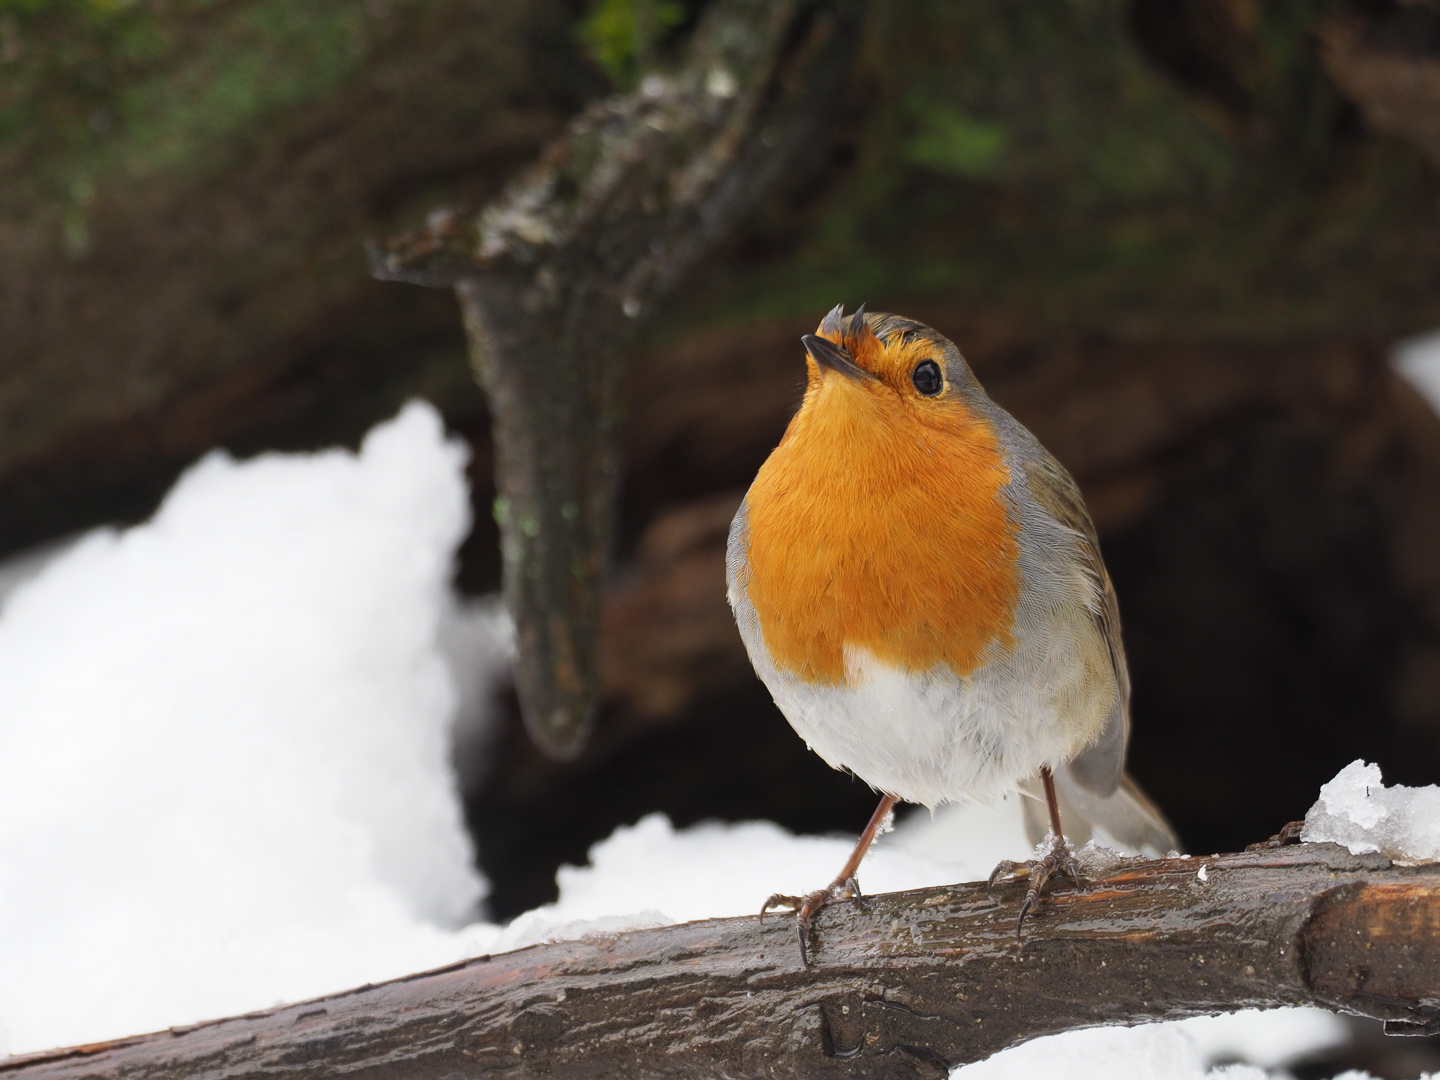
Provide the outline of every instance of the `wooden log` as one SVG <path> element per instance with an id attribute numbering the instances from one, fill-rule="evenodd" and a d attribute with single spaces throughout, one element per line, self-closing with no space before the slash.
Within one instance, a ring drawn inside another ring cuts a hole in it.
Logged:
<path id="1" fill-rule="evenodd" d="M 801 968 L 792 917 L 711 920 L 532 947 L 296 1005 L 129 1039 L 0 1061 L 2 1080 L 217 1080 L 251 1075 L 302 1080 L 340 1075 L 392 1080 L 490 1075 L 527 1078 L 722 1076 L 735 1077 L 933 1077 L 1035 1036 L 1092 1025 L 1140 1023 L 1250 1007 L 1316 1005 L 1380 1018 L 1397 1033 L 1434 1032 L 1440 1022 L 1440 865 L 1406 868 L 1327 844 L 1294 846 L 1204 858 L 1117 861 L 1082 891 L 1060 888 L 1041 905 L 1018 941 L 1014 922 L 1022 884 L 998 886 L 992 899 L 980 883 L 925 889 L 836 905 L 817 917 L 812 968 Z"/>

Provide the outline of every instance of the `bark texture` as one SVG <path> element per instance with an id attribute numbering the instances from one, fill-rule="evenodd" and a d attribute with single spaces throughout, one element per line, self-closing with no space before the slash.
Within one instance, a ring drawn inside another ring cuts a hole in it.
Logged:
<path id="1" fill-rule="evenodd" d="M 727 0 L 708 10 L 683 65 L 672 75 L 648 75 L 639 90 L 588 109 L 535 168 L 477 216 L 439 211 L 425 230 L 374 253 L 376 275 L 397 280 L 456 285 L 478 377 L 489 395 L 497 453 L 496 517 L 501 529 L 505 592 L 518 636 L 517 687 L 527 728 L 540 747 L 556 758 L 572 758 L 584 746 L 599 701 L 600 588 L 610 552 L 618 480 L 624 361 L 645 318 L 685 271 L 732 228 L 788 166 L 819 142 L 824 120 L 843 83 L 855 42 L 860 6 L 848 0 L 819 4 Z"/>
<path id="2" fill-rule="evenodd" d="M 1237 1008 L 1311 1004 L 1378 1017 L 1397 1033 L 1434 1032 L 1440 1021 L 1440 865 L 1399 869 L 1380 856 L 1352 856 L 1334 845 L 1302 845 L 1206 858 L 1122 862 L 1098 873 L 1088 891 L 1058 891 L 1040 907 L 1021 944 L 1013 931 L 1022 884 L 998 888 L 993 901 L 979 883 L 893 894 L 829 908 L 817 918 L 813 968 L 800 968 L 792 918 L 730 918 L 538 946 L 323 999 L 147 1036 L 0 1062 L 4 1080 L 217 1078 L 256 1074 L 296 1079 L 337 1075 L 418 1078 L 503 1074 L 515 1078 L 725 1076 L 736 1077 L 944 1077 L 948 1069 L 1036 1036 L 1084 1026 L 1151 1021 Z"/>
<path id="3" fill-rule="evenodd" d="M 1440 13 L 1423 5 L 1402 6 L 1387 10 L 1383 5 L 1371 12 L 1346 10 L 1323 21 L 1318 29 L 1326 70 L 1345 94 L 1360 107 L 1368 124 L 1376 130 L 1405 139 L 1440 166 Z"/>

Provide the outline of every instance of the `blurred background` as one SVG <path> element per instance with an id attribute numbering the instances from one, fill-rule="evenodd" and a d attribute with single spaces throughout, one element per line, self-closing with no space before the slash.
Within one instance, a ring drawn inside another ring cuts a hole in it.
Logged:
<path id="1" fill-rule="evenodd" d="M 1396 348 L 1440 326 L 1440 5 L 1430 0 L 1037 0 L 1020 6 L 954 0 L 898 0 L 872 5 L 835 127 L 732 238 L 671 296 L 630 365 L 620 531 L 604 616 L 604 708 L 592 742 L 576 761 L 556 764 L 530 745 L 491 651 L 473 650 L 471 709 L 484 738 L 456 746 L 468 817 L 499 920 L 554 898 L 556 869 L 623 824 L 660 809 L 676 823 L 767 818 L 800 832 L 858 831 L 875 796 L 806 751 L 751 672 L 724 600 L 723 548 L 730 515 L 797 405 L 805 374 L 798 339 L 837 301 L 921 318 L 954 339 L 991 393 L 1060 457 L 1084 489 L 1117 585 L 1135 689 L 1131 768 L 1196 852 L 1237 849 L 1304 815 L 1320 784 L 1357 756 L 1380 763 L 1389 783 L 1428 784 L 1440 774 L 1440 418 L 1421 393 L 1425 348 L 1410 346 L 1412 382 L 1396 370 Z M 371 280 L 363 245 L 418 225 L 437 205 L 483 205 L 589 101 L 625 88 L 682 42 L 704 4 L 684 0 L 0 0 L 0 556 L 13 557 L 98 524 L 145 519 L 182 469 L 215 446 L 239 454 L 351 444 L 413 396 L 428 398 L 470 446 L 474 525 L 455 572 L 463 593 L 482 598 L 500 587 L 489 423 L 452 292 Z"/>

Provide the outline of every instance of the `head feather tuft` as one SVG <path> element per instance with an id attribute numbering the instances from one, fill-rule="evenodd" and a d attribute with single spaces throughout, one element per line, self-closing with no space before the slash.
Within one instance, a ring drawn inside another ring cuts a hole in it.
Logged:
<path id="1" fill-rule="evenodd" d="M 842 343 L 844 336 L 844 323 L 843 304 L 838 304 L 827 313 L 817 330 L 818 334 L 838 344 Z"/>
<path id="2" fill-rule="evenodd" d="M 884 348 L 870 326 L 863 302 L 849 318 L 844 338 L 845 346 L 851 354 L 865 366 L 866 360 L 877 356 Z"/>

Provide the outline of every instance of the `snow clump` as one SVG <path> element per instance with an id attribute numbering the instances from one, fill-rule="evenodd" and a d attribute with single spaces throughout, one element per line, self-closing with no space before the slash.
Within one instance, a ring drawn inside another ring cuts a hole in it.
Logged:
<path id="1" fill-rule="evenodd" d="M 1380 853 L 1398 863 L 1410 865 L 1440 860 L 1440 788 L 1433 784 L 1425 787 L 1384 786 L 1380 767 L 1357 758 L 1321 788 L 1319 798 L 1306 815 L 1301 837 L 1304 842 L 1335 842 L 1347 847 L 1352 854 Z"/>

